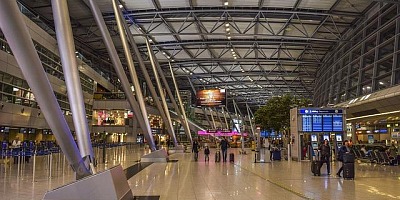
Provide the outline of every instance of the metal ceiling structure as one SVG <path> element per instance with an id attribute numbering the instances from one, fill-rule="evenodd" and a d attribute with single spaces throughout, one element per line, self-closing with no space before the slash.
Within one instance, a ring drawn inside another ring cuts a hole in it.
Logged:
<path id="1" fill-rule="evenodd" d="M 326 54 L 339 44 L 349 42 L 342 38 L 375 4 L 384 2 L 368 0 L 248 0 L 244 1 L 234 0 L 134 0 L 120 1 L 125 15 L 144 58 L 148 60 L 144 39 L 147 37 L 151 39 L 153 49 L 162 67 L 168 71 L 168 61 L 172 64 L 181 89 L 192 90 L 191 83 L 196 89 L 223 88 L 228 91 L 228 99 L 233 99 L 245 109 L 245 102 L 253 107 L 263 105 L 270 97 L 286 94 L 312 98 L 315 86 L 316 70 L 323 64 Z M 68 0 L 71 20 L 76 42 L 83 54 L 94 56 L 108 63 L 108 55 L 102 42 L 100 34 L 85 0 Z M 38 16 L 48 27 L 54 27 L 52 19 L 50 0 L 20 0 L 21 3 Z M 115 43 L 123 58 L 122 47 L 118 34 L 110 0 L 97 0 Z M 110 68 L 104 68 L 104 73 L 110 73 Z"/>

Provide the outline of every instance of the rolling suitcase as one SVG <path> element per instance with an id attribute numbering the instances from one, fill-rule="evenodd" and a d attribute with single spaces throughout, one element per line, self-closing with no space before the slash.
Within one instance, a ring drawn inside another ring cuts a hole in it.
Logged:
<path id="1" fill-rule="evenodd" d="M 229 160 L 230 162 L 234 162 L 234 155 L 235 154 L 231 153 L 229 155 Z"/>
<path id="2" fill-rule="evenodd" d="M 343 178 L 346 179 L 354 179 L 355 174 L 354 170 L 355 171 L 354 163 L 343 163 Z"/>
<path id="3" fill-rule="evenodd" d="M 316 175 L 320 176 L 321 175 L 320 168 L 320 161 L 312 161 L 311 164 L 311 170 L 314 176 L 318 176 Z"/>
<path id="4" fill-rule="evenodd" d="M 343 154 L 343 163 L 353 163 L 355 162 L 355 158 L 354 154 L 350 153 L 347 153 Z"/>
<path id="5" fill-rule="evenodd" d="M 314 154 L 313 159 L 311 163 L 311 172 L 312 172 L 314 176 L 319 176 L 321 175 L 320 168 L 321 162 L 320 158 L 319 151 L 315 150 L 317 151 L 314 151 Z"/>
<path id="6" fill-rule="evenodd" d="M 281 151 L 279 150 L 275 150 L 271 153 L 273 153 L 272 158 L 274 160 L 281 160 Z"/>
<path id="7" fill-rule="evenodd" d="M 221 154 L 220 151 L 217 151 L 215 154 L 215 162 L 220 162 L 221 158 Z"/>

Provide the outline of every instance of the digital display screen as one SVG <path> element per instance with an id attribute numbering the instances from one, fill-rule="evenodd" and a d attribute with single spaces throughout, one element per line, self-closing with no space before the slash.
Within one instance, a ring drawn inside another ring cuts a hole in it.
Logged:
<path id="1" fill-rule="evenodd" d="M 311 135 L 311 141 L 315 142 L 319 141 L 317 139 L 317 135 Z"/>
<path id="2" fill-rule="evenodd" d="M 339 132 L 343 131 L 343 116 L 341 115 L 335 115 L 331 116 L 333 117 L 333 131 L 335 132 Z"/>
<path id="3" fill-rule="evenodd" d="M 311 123 L 313 123 L 312 126 L 313 132 L 322 132 L 323 129 L 321 128 L 323 127 L 322 124 L 322 115 L 312 115 L 313 122 Z"/>
<path id="4" fill-rule="evenodd" d="M 303 115 L 302 118 L 302 128 L 304 129 L 301 129 L 305 132 L 311 132 L 312 130 L 312 115 Z"/>
<path id="5" fill-rule="evenodd" d="M 326 132 L 332 132 L 333 130 L 333 124 L 332 115 L 323 115 L 323 131 Z"/>
<path id="6" fill-rule="evenodd" d="M 329 135 L 324 135 L 323 138 L 324 140 L 328 140 L 329 142 Z"/>
<path id="7" fill-rule="evenodd" d="M 299 115 L 302 119 L 302 131 L 305 132 L 341 132 L 345 129 L 343 127 L 344 123 L 343 120 L 345 119 L 343 115 L 345 110 L 341 109 L 328 109 L 308 108 L 299 109 Z"/>
<path id="8" fill-rule="evenodd" d="M 203 90 L 197 91 L 197 92 L 196 96 L 197 100 L 196 102 L 197 106 L 209 106 L 209 107 L 225 105 L 226 103 L 226 90 L 224 89 L 214 89 L 210 90 Z"/>
<path id="9" fill-rule="evenodd" d="M 317 148 L 318 148 L 318 144 L 317 143 L 313 143 L 312 145 L 314 149 Z"/>

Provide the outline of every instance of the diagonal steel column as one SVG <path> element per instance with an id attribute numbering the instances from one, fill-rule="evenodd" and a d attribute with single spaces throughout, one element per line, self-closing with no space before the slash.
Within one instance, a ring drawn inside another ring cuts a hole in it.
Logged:
<path id="1" fill-rule="evenodd" d="M 246 104 L 248 115 L 249 120 L 251 129 L 252 137 L 254 138 L 255 133 L 253 125 L 251 118 L 252 118 L 252 114 L 250 108 L 247 103 Z"/>
<path id="2" fill-rule="evenodd" d="M 96 22 L 99 28 L 104 41 L 106 47 L 109 54 L 115 70 L 120 80 L 128 101 L 131 107 L 135 113 L 140 126 L 144 130 L 144 134 L 151 150 L 155 152 L 156 148 L 152 134 L 151 130 L 148 130 L 148 127 L 145 122 L 140 110 L 139 106 L 134 97 L 130 88 L 130 85 L 124 70 L 123 69 L 121 62 L 119 58 L 115 47 L 100 10 L 95 0 L 89 0 L 90 7 Z"/>
<path id="3" fill-rule="evenodd" d="M 177 146 L 177 142 L 173 128 L 173 126 L 171 118 L 167 104 L 163 90 L 158 73 L 156 68 L 156 64 L 154 52 L 153 52 L 147 39 L 148 38 L 145 39 L 148 52 L 148 53 L 152 67 L 155 78 L 161 101 L 163 104 L 164 111 L 166 118 L 165 124 L 167 124 L 167 126 L 171 131 L 170 130 L 170 135 L 173 140 L 175 144 L 175 146 Z M 159 111 L 162 112 L 162 110 Z"/>
<path id="4" fill-rule="evenodd" d="M 224 107 L 226 106 L 222 106 L 222 111 L 225 123 L 227 131 L 228 129 L 229 131 L 229 126 L 227 121 L 226 114 L 224 110 Z"/>
<path id="5" fill-rule="evenodd" d="M 68 97 L 72 113 L 73 121 L 77 137 L 77 140 L 81 156 L 85 159 L 87 166 L 94 162 L 94 156 L 90 136 L 83 97 L 77 62 L 76 59 L 74 41 L 69 14 L 67 0 L 52 0 L 52 8 L 58 45 L 66 84 Z"/>
<path id="6" fill-rule="evenodd" d="M 175 76 L 170 62 L 169 61 L 169 65 L 171 76 L 173 80 L 174 85 L 176 93 L 180 106 L 181 111 L 183 115 L 184 120 L 184 124 L 183 125 L 187 127 L 188 130 L 191 130 L 189 129 L 188 120 L 186 114 L 181 97 L 179 91 L 179 87 L 178 89 L 177 83 L 175 79 Z M 192 145 L 193 143 L 192 137 L 190 131 L 188 134 L 189 139 L 191 143 Z"/>
<path id="7" fill-rule="evenodd" d="M 168 122 L 166 114 L 163 112 L 163 108 L 160 102 L 154 86 L 152 82 L 148 72 L 141 56 L 140 57 L 140 52 L 138 48 L 130 30 L 125 20 L 121 20 L 127 33 L 128 39 L 133 49 L 140 67 L 145 79 L 146 83 L 153 98 L 157 108 L 159 111 L 162 118 L 166 123 L 166 126 L 168 131 L 170 135 L 174 135 L 174 137 L 172 137 L 174 144 L 176 147 L 178 145 L 174 132 L 173 127 Z M 119 11 L 122 16 L 122 13 L 120 9 Z M 178 110 L 178 115 L 180 116 Z M 168 113 L 169 115 L 169 111 L 167 111 Z M 161 92 L 160 95 L 162 94 Z"/>
<path id="8" fill-rule="evenodd" d="M 214 108 L 216 113 L 216 118 L 217 116 L 219 123 L 220 121 L 220 128 L 223 129 L 223 123 L 219 115 L 217 108 Z"/>
<path id="9" fill-rule="evenodd" d="M 157 68 L 159 74 L 163 83 L 164 84 L 168 95 L 172 103 L 174 108 L 177 112 L 179 118 L 182 124 L 186 135 L 190 135 L 190 131 L 189 127 L 184 124 L 185 123 L 179 108 L 174 96 L 169 86 L 169 84 L 165 77 L 164 72 L 161 67 L 156 57 L 153 52 L 153 57 L 155 61 L 155 65 Z"/>
<path id="10" fill-rule="evenodd" d="M 206 111 L 205 107 L 202 107 L 201 110 L 202 110 L 205 117 L 209 125 L 209 128 L 210 126 L 212 130 L 212 126 L 213 127 L 211 122 Z"/>
<path id="11" fill-rule="evenodd" d="M 46 120 L 53 132 L 57 141 L 71 166 L 76 173 L 77 180 L 91 174 L 89 170 L 86 166 L 81 156 L 77 146 L 73 138 L 67 123 L 62 113 L 54 93 L 35 48 L 25 23 L 17 7 L 16 1 L 3 1 L 0 5 L 0 27 L 6 38 L 21 70 L 25 78 L 33 92 L 43 114 Z"/>
<path id="12" fill-rule="evenodd" d="M 151 131 L 150 123 L 149 123 L 147 111 L 142 92 L 140 83 L 139 82 L 133 60 L 132 56 L 126 36 L 124 28 L 121 21 L 122 21 L 122 15 L 121 17 L 120 12 L 117 1 L 113 0 L 112 3 L 113 3 L 113 7 L 115 14 L 120 36 L 124 50 L 125 56 L 127 60 L 129 72 L 133 83 L 136 95 L 136 98 L 139 104 L 139 105 L 146 128 L 146 129 Z"/>
<path id="13" fill-rule="evenodd" d="M 238 116 L 238 119 L 239 119 L 243 122 L 241 123 L 244 123 L 244 119 L 240 116 L 243 116 L 238 106 L 237 105 L 235 100 L 233 98 L 233 103 L 235 110 L 235 115 L 237 116 Z M 243 152 L 244 149 L 244 139 L 243 132 L 242 130 L 240 131 L 241 135 L 241 145 L 242 143 L 241 148 Z M 239 113 L 239 117 L 238 115 L 238 111 Z M 240 123 L 239 126 L 240 128 Z"/>
<path id="14" fill-rule="evenodd" d="M 214 117 L 213 112 L 211 107 L 209 107 L 209 112 L 210 110 L 211 117 L 213 124 L 213 129 L 217 130 L 215 129 L 217 129 Z"/>

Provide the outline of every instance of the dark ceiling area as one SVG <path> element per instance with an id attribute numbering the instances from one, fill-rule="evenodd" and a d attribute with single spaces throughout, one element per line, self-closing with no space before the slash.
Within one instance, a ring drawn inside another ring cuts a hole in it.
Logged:
<path id="1" fill-rule="evenodd" d="M 325 56 L 337 45 L 352 41 L 346 41 L 346 33 L 358 22 L 364 18 L 367 11 L 380 1 L 362 0 L 250 0 L 243 1 L 235 0 L 221 1 L 203 0 L 129 0 L 121 1 L 123 12 L 144 59 L 149 64 L 145 38 L 150 39 L 152 47 L 161 66 L 166 72 L 166 76 L 170 78 L 169 61 L 178 80 L 180 88 L 190 91 L 213 88 L 227 89 L 228 101 L 234 99 L 243 108 L 247 104 L 253 108 L 263 105 L 269 98 L 286 94 L 309 98 L 313 97 L 317 69 L 324 63 Z M 110 66 L 108 56 L 99 31 L 86 1 L 82 0 L 68 0 L 69 10 L 77 48 L 83 55 L 98 59 Z M 54 35 L 54 27 L 50 0 L 20 0 L 20 2 L 36 15 L 38 19 L 49 27 L 48 32 Z M 123 50 L 115 20 L 111 0 L 97 0 L 121 58 L 123 58 Z M 112 67 L 103 67 L 103 72 L 115 77 Z"/>

